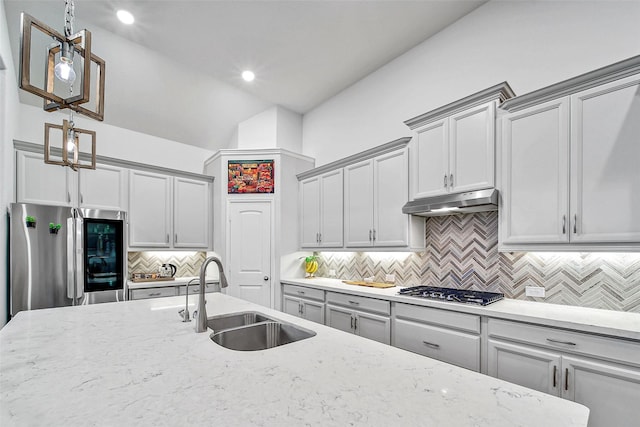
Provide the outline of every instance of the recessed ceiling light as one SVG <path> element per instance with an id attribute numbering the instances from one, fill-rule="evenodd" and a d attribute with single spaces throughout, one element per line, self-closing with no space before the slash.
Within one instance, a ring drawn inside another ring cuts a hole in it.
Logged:
<path id="1" fill-rule="evenodd" d="M 242 77 L 245 81 L 250 82 L 254 80 L 255 78 L 255 74 L 251 71 L 247 70 L 242 72 Z"/>
<path id="2" fill-rule="evenodd" d="M 125 10 L 118 10 L 117 12 L 117 16 L 120 21 L 125 24 L 129 25 L 133 24 L 135 20 L 133 15 L 129 12 Z"/>

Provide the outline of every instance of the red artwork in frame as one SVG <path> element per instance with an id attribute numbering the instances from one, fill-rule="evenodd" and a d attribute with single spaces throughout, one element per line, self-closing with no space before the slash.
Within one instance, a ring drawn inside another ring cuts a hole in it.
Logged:
<path id="1" fill-rule="evenodd" d="M 228 194 L 272 193 L 274 193 L 274 160 L 228 160 Z"/>

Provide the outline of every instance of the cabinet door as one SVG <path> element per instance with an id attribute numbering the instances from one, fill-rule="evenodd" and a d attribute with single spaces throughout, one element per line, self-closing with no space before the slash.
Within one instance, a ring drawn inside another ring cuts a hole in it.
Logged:
<path id="1" fill-rule="evenodd" d="M 374 158 L 374 206 L 373 210 L 374 214 L 373 241 L 375 246 L 408 246 L 408 235 L 409 215 L 402 213 L 402 208 L 408 199 L 408 161 L 407 150 L 401 150 Z"/>
<path id="2" fill-rule="evenodd" d="M 282 311 L 288 314 L 298 317 L 302 317 L 301 308 L 301 300 L 290 296 L 284 295 L 283 298 L 283 306 Z"/>
<path id="3" fill-rule="evenodd" d="M 374 340 L 386 344 L 390 344 L 390 332 L 391 328 L 390 326 L 391 322 L 389 317 L 383 316 L 362 312 L 356 312 L 354 323 L 354 327 L 355 331 L 359 336 Z"/>
<path id="4" fill-rule="evenodd" d="M 130 171 L 129 212 L 129 246 L 134 247 L 170 247 L 171 183 L 171 177 L 142 171 Z"/>
<path id="5" fill-rule="evenodd" d="M 505 115 L 502 120 L 503 128 L 503 148 L 501 185 L 503 194 L 501 238 L 502 243 L 535 243 L 568 242 L 569 229 L 568 204 L 568 170 L 569 148 L 568 125 L 568 103 L 566 98 Z"/>
<path id="6" fill-rule="evenodd" d="M 640 407 L 637 402 L 640 395 L 640 370 L 615 364 L 574 357 L 562 356 L 563 373 L 562 390 L 562 396 L 586 406 L 590 409 L 588 427 L 629 426 L 635 426 L 640 418 Z"/>
<path id="7" fill-rule="evenodd" d="M 354 320 L 353 311 L 349 309 L 336 306 L 330 304 L 326 304 L 326 325 L 343 331 L 353 333 L 353 328 Z"/>
<path id="8" fill-rule="evenodd" d="M 320 246 L 325 247 L 343 247 L 343 220 L 344 216 L 343 209 L 343 170 L 340 169 L 321 176 L 320 218 Z"/>
<path id="9" fill-rule="evenodd" d="M 495 101 L 452 115 L 449 122 L 450 127 L 449 184 L 450 191 L 455 192 L 468 191 L 493 187 L 495 180 Z"/>
<path id="10" fill-rule="evenodd" d="M 400 348 L 449 363 L 479 372 L 480 368 L 480 336 L 410 321 L 395 319 L 394 328 L 394 345 Z"/>
<path id="11" fill-rule="evenodd" d="M 174 225 L 173 246 L 177 248 L 207 248 L 209 245 L 209 207 L 210 203 L 208 182 L 176 177 L 174 179 Z"/>
<path id="12" fill-rule="evenodd" d="M 302 313 L 304 318 L 308 320 L 313 321 L 320 324 L 324 324 L 324 311 L 325 313 L 324 303 L 323 303 L 301 299 L 302 309 Z"/>
<path id="13" fill-rule="evenodd" d="M 449 142 L 448 119 L 443 119 L 426 125 L 423 127 L 416 129 L 412 143 L 412 156 L 416 160 L 412 163 L 413 191 L 412 198 L 422 198 L 447 193 L 449 189 L 448 184 L 449 150 Z"/>
<path id="14" fill-rule="evenodd" d="M 561 356 L 557 353 L 540 350 L 532 347 L 508 343 L 496 340 L 488 339 L 488 375 L 546 393 L 560 395 L 560 366 Z"/>
<path id="15" fill-rule="evenodd" d="M 300 228 L 301 243 L 301 247 L 315 247 L 319 246 L 320 218 L 320 177 L 317 176 L 301 181 L 299 185 L 300 195 L 301 229 Z"/>
<path id="16" fill-rule="evenodd" d="M 344 168 L 345 190 L 345 238 L 347 247 L 365 247 L 373 245 L 373 160 L 369 160 L 351 165 Z"/>
<path id="17" fill-rule="evenodd" d="M 640 98 L 640 76 L 636 75 L 619 81 L 581 92 L 571 96 L 571 221 L 571 240 L 575 242 L 640 242 L 640 173 L 638 169 L 640 157 Z"/>
<path id="18" fill-rule="evenodd" d="M 128 171 L 119 167 L 107 165 L 97 165 L 95 170 L 79 169 L 79 203 L 80 207 L 99 209 L 127 211 L 127 185 Z"/>
<path id="19" fill-rule="evenodd" d="M 17 154 L 16 174 L 17 190 L 16 198 L 18 203 L 28 203 L 67 206 L 75 205 L 75 199 L 76 195 L 73 171 L 69 168 L 56 165 L 45 164 L 43 155 L 38 153 L 22 152 L 18 151 Z"/>

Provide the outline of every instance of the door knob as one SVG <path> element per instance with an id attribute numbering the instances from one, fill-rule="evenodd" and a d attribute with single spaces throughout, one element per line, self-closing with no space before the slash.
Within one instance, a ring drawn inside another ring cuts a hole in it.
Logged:
<path id="1" fill-rule="evenodd" d="M 265 275 L 263 279 L 264 281 L 268 281 L 269 279 L 269 277 Z"/>

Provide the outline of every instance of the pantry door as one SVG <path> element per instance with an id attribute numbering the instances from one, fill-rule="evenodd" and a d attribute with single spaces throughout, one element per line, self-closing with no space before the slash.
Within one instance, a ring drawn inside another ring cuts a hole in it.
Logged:
<path id="1" fill-rule="evenodd" d="M 227 212 L 228 217 L 227 250 L 228 258 L 227 263 L 229 287 L 226 294 L 268 307 L 273 307 L 272 300 L 272 280 L 271 276 L 272 256 L 272 202 L 268 200 L 264 201 L 257 201 L 229 201 Z"/>

